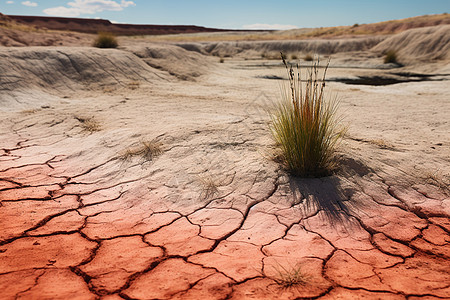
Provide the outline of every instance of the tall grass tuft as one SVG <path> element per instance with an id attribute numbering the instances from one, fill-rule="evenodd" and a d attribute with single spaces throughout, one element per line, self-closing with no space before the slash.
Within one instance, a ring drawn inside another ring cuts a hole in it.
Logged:
<path id="1" fill-rule="evenodd" d="M 118 42 L 116 38 L 113 34 L 105 32 L 100 32 L 97 37 L 93 44 L 94 47 L 101 48 L 117 48 L 118 46 Z"/>
<path id="2" fill-rule="evenodd" d="M 336 116 L 337 100 L 331 101 L 325 101 L 325 77 L 329 62 L 324 69 L 322 78 L 319 78 L 319 59 L 306 69 L 308 77 L 303 82 L 298 64 L 295 72 L 293 67 L 288 65 L 282 55 L 282 59 L 288 74 L 289 84 L 282 88 L 282 100 L 271 113 L 271 132 L 282 153 L 282 158 L 290 172 L 294 175 L 304 177 L 319 177 L 329 175 L 336 165 L 335 154 L 337 143 L 343 136 L 345 132 L 345 127 L 341 126 L 341 119 Z"/>

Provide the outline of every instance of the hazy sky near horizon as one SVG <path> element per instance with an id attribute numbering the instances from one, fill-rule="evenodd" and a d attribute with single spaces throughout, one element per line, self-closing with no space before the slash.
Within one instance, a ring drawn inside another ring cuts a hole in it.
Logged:
<path id="1" fill-rule="evenodd" d="M 410 17 L 427 14 L 436 14 L 450 12 L 450 0 L 303 0 L 232 0 L 224 1 L 200 0 L 26 0 L 0 0 L 0 12 L 4 14 L 19 15 L 51 16 L 107 19 L 119 23 L 142 24 L 195 25 L 210 27 L 234 29 L 284 29 L 308 27 L 321 27 L 370 23 Z"/>

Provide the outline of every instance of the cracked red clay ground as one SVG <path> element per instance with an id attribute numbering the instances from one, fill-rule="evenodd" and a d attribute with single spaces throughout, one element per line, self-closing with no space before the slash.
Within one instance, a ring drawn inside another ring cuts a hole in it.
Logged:
<path id="1" fill-rule="evenodd" d="M 223 115 L 215 108 L 215 93 L 226 95 L 227 86 L 212 92 L 205 78 L 206 84 L 184 82 L 174 91 L 148 89 L 141 93 L 127 91 L 95 98 L 99 118 L 103 123 L 102 131 L 89 134 L 82 131 L 68 111 L 90 111 L 93 99 L 87 96 L 70 104 L 62 102 L 49 109 L 27 114 L 11 113 L 1 120 L 3 127 L 0 160 L 0 284 L 1 299 L 323 299 L 448 299 L 450 295 L 450 231 L 448 190 L 418 179 L 409 170 L 411 160 L 422 162 L 430 158 L 420 148 L 382 149 L 359 138 L 345 140 L 346 151 L 341 160 L 342 169 L 334 176 L 318 179 L 291 178 L 278 165 L 261 154 L 272 145 L 265 122 L 246 117 L 240 96 L 252 97 L 245 84 L 234 81 L 228 84 L 238 91 L 227 96 L 233 104 L 222 103 Z M 120 152 L 144 138 L 158 136 L 165 152 L 152 161 L 123 161 L 118 158 Z M 299 271 L 301 282 L 288 287 L 276 283 L 284 270 Z M 160 114 L 167 114 L 166 123 L 147 126 L 149 116 L 155 117 Z M 194 95 L 188 104 L 178 97 L 186 87 Z M 215 192 L 205 192 L 204 179 L 209 177 L 216 186 Z M 374 126 L 378 121 L 357 120 L 352 126 Z M 181 116 L 169 114 L 174 105 L 182 105 Z M 393 96 L 387 91 L 388 96 L 419 103 L 421 99 Z M 112 104 L 121 113 L 111 116 L 108 109 Z M 255 71 L 241 70 L 238 74 L 244 78 Z M 368 94 L 371 98 L 381 101 L 377 93 Z M 264 79 L 253 79 L 252 84 L 257 85 Z M 172 95 L 175 102 L 165 101 Z M 152 104 L 146 97 L 151 94 Z"/>

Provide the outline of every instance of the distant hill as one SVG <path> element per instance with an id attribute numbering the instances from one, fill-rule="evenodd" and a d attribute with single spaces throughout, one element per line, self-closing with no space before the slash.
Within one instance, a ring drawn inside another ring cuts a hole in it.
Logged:
<path id="1" fill-rule="evenodd" d="M 8 15 L 8 17 L 18 23 L 44 29 L 56 30 L 73 31 L 83 33 L 88 33 L 109 32 L 118 35 L 152 35 L 171 34 L 190 33 L 213 32 L 234 31 L 232 30 L 228 30 L 189 25 L 143 25 L 121 24 L 112 23 L 108 20 L 102 19 L 66 18 L 58 17 L 25 16 Z"/>
<path id="2" fill-rule="evenodd" d="M 443 14 L 425 15 L 402 19 L 366 24 L 355 24 L 351 26 L 323 27 L 315 29 L 307 34 L 309 37 L 329 37 L 347 35 L 354 35 L 393 34 L 405 31 L 409 29 L 425 27 L 450 24 L 450 15 L 446 13 Z"/>
<path id="3" fill-rule="evenodd" d="M 186 25 L 145 25 L 115 24 L 107 20 L 99 19 L 68 18 L 27 16 L 8 16 L 0 13 L 0 46 L 92 46 L 93 34 L 100 32 L 110 32 L 123 37 L 137 35 L 146 35 L 146 41 L 173 42 L 212 42 L 235 41 L 277 41 L 281 40 L 296 41 L 314 39 L 352 38 L 356 37 L 367 38 L 376 38 L 378 42 L 387 37 L 410 29 L 450 24 L 450 14 L 427 15 L 369 24 L 355 24 L 351 26 L 347 26 L 312 28 L 302 28 L 282 31 L 228 30 Z"/>

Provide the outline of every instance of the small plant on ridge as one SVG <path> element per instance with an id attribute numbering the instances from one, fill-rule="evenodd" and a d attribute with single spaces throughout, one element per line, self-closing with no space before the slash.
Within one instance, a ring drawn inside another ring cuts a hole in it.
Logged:
<path id="1" fill-rule="evenodd" d="M 93 44 L 94 47 L 101 48 L 116 48 L 118 47 L 118 43 L 116 38 L 113 34 L 105 32 L 100 32 L 97 37 Z"/>
<path id="2" fill-rule="evenodd" d="M 390 50 L 386 52 L 384 59 L 384 63 L 391 63 L 398 64 L 397 54 L 396 51 L 392 50 Z"/>

